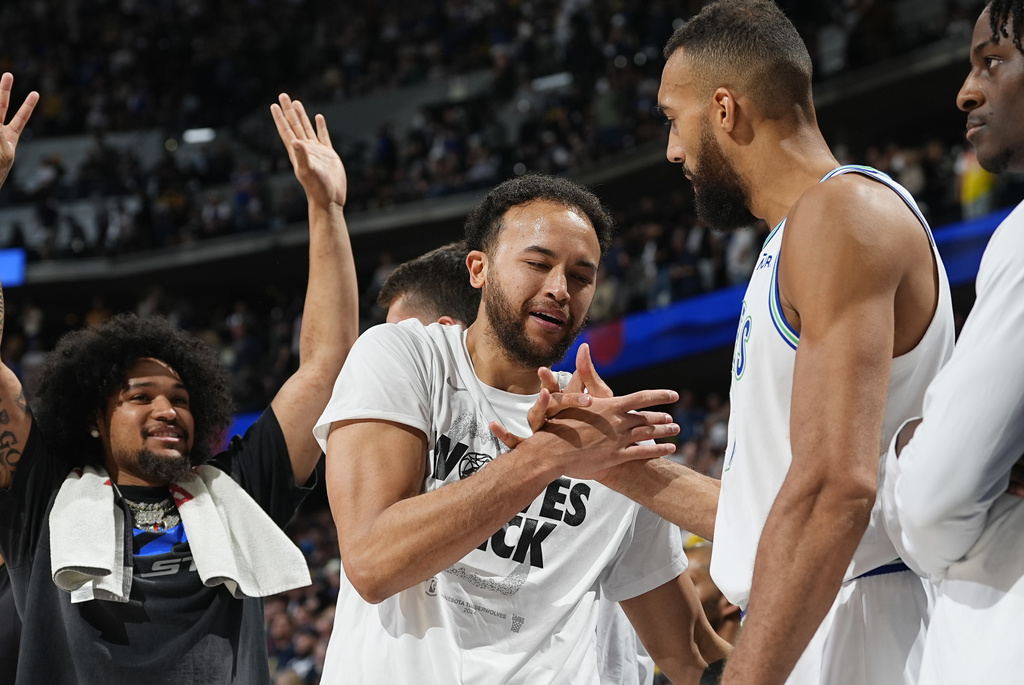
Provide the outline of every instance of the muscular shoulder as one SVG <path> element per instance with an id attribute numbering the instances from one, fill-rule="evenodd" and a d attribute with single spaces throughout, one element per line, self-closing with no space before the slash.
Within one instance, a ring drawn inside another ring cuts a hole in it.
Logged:
<path id="1" fill-rule="evenodd" d="M 860 174 L 850 173 L 834 177 L 809 189 L 794 206 L 787 220 L 787 238 L 792 242 L 819 244 L 831 244 L 837 242 L 846 247 L 859 247 L 871 256 L 878 257 L 908 241 L 917 241 L 923 233 L 922 224 L 915 214 L 893 188 Z"/>
<path id="2" fill-rule="evenodd" d="M 855 287 L 860 284 L 876 289 L 893 291 L 917 262 L 930 268 L 930 253 L 924 229 L 914 212 L 892 188 L 859 174 L 850 173 L 832 178 L 809 189 L 796 203 L 787 218 L 780 269 L 780 286 L 796 299 L 801 291 L 812 290 L 831 281 L 841 282 L 844 287 Z"/>

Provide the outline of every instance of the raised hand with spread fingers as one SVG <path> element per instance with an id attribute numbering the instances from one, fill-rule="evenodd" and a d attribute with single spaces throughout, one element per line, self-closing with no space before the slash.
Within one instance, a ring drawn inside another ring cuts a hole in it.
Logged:
<path id="1" fill-rule="evenodd" d="M 5 124 L 14 78 L 12 74 L 8 72 L 0 76 L 0 187 L 4 183 L 14 162 L 16 146 L 39 99 L 39 94 L 35 91 L 30 92 L 9 123 Z"/>
<path id="2" fill-rule="evenodd" d="M 279 134 L 286 147 L 297 178 L 303 186 L 311 202 L 321 206 L 336 205 L 343 208 L 347 198 L 347 177 L 341 158 L 332 146 L 325 119 L 321 113 L 315 116 L 316 126 L 315 130 L 302 103 L 283 93 L 279 96 L 279 104 L 271 105 L 271 112 Z"/>

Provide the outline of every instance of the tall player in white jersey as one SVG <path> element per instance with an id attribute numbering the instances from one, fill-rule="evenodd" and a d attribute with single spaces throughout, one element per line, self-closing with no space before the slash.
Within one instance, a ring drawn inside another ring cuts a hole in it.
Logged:
<path id="1" fill-rule="evenodd" d="M 1024 449 L 1024 358 L 1019 351 L 1024 335 L 1024 206 L 1021 202 L 998 227 L 986 248 L 976 281 L 977 299 L 963 329 L 952 357 L 928 389 L 921 423 L 896 460 L 896 444 L 886 457 L 884 506 L 886 524 L 908 563 L 937 583 L 937 597 L 925 645 L 920 684 L 1020 682 L 1024 668 L 1019 627 L 1024 608 L 1024 500 L 1024 487 L 1011 475 Z M 1024 46 L 1024 4 L 1019 0 L 992 0 L 978 19 L 970 47 L 971 69 L 956 102 L 967 114 L 967 136 L 984 168 L 992 172 L 1024 171 Z"/>
<path id="2" fill-rule="evenodd" d="M 947 358 L 954 338 L 948 284 L 929 232 L 911 197 L 884 175 L 865 168 L 840 167 L 817 127 L 811 92 L 811 60 L 796 30 L 774 3 L 763 0 L 732 0 L 712 3 L 675 32 L 668 44 L 658 103 L 671 124 L 667 154 L 693 182 L 699 216 L 714 229 L 729 230 L 761 218 L 776 228 L 764 247 L 746 297 L 736 342 L 726 469 L 719 494 L 715 483 L 661 460 L 615 468 L 602 481 L 688 529 L 715 539 L 711 574 L 728 598 L 748 611 L 745 628 L 722 678 L 725 683 L 791 683 L 881 684 L 914 682 L 927 616 L 926 592 L 916 575 L 902 569 L 881 525 L 873 525 L 880 451 L 900 422 L 919 411 L 925 386 Z"/>

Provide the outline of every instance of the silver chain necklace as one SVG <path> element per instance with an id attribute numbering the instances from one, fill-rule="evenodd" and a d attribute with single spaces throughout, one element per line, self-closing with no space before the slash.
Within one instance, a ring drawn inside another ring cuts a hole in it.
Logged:
<path id="1" fill-rule="evenodd" d="M 180 516 L 172 498 L 169 497 L 159 502 L 150 503 L 144 502 L 134 502 L 126 498 L 124 500 L 132 514 L 134 527 L 147 532 L 161 532 L 180 524 Z"/>

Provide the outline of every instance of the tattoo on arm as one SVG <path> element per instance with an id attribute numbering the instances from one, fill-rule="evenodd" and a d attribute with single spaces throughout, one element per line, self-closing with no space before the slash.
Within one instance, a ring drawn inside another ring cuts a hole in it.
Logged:
<path id="1" fill-rule="evenodd" d="M 23 387 L 16 399 L 16 402 L 20 409 L 27 414 L 31 413 L 29 406 L 25 398 L 24 390 Z"/>
<path id="2" fill-rule="evenodd" d="M 12 447 L 18 443 L 16 436 L 11 431 L 4 431 L 0 436 L 0 483 L 8 484 L 12 481 L 14 473 L 20 460 L 21 452 Z"/>

